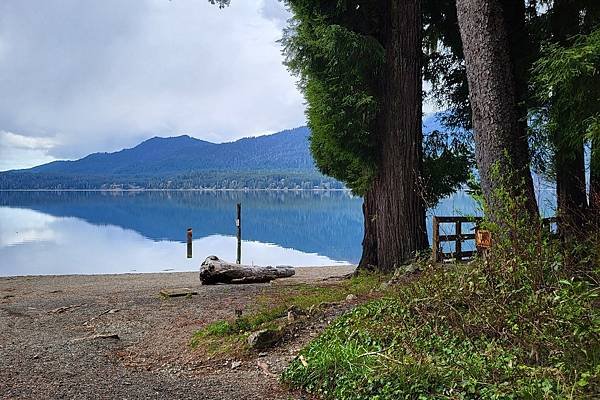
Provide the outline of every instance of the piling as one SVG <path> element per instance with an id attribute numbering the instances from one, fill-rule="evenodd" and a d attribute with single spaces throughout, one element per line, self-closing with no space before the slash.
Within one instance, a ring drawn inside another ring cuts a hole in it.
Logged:
<path id="1" fill-rule="evenodd" d="M 237 216 L 236 220 L 237 236 L 236 234 L 237 240 L 237 253 L 236 262 L 237 264 L 241 264 L 241 203 L 237 203 Z"/>
<path id="2" fill-rule="evenodd" d="M 188 228 L 187 231 L 187 258 L 192 258 L 192 239 L 193 237 L 192 228 Z"/>

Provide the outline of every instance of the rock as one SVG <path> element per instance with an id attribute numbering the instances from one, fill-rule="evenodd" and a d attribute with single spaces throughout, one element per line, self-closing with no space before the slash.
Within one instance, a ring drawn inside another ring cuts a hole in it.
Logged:
<path id="1" fill-rule="evenodd" d="M 272 329 L 264 329 L 252 333 L 248 338 L 247 342 L 249 347 L 255 349 L 263 349 L 271 346 L 279 340 L 280 336 L 280 332 L 276 330 Z"/>
<path id="2" fill-rule="evenodd" d="M 241 366 L 242 362 L 240 361 L 232 361 L 231 364 L 231 368 L 232 370 L 237 368 Z"/>
<path id="3" fill-rule="evenodd" d="M 350 302 L 351 301 L 355 300 L 356 298 L 357 297 L 353 294 L 348 294 L 346 298 L 346 301 Z"/>
<path id="4" fill-rule="evenodd" d="M 299 358 L 300 361 L 304 367 L 308 367 L 308 363 L 303 355 L 300 355 Z"/>
<path id="5" fill-rule="evenodd" d="M 268 364 L 261 361 L 257 361 L 257 364 L 260 369 L 268 376 L 275 377 L 276 375 L 271 372 L 269 368 Z"/>
<path id="6" fill-rule="evenodd" d="M 287 318 L 288 322 L 293 322 L 295 320 L 295 316 L 294 312 L 290 310 L 289 312 L 288 310 Z"/>
<path id="7" fill-rule="evenodd" d="M 418 274 L 422 271 L 419 265 L 415 263 L 412 264 L 409 264 L 398 267 L 391 278 L 387 283 L 388 285 L 382 289 L 386 289 L 387 287 L 400 284 L 404 282 L 412 275 Z"/>

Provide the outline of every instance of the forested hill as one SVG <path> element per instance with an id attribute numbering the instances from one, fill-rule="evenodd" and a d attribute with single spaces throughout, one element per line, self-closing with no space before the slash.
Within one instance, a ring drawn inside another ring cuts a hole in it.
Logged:
<path id="1" fill-rule="evenodd" d="M 251 188 L 343 188 L 342 183 L 318 173 L 309 150 L 308 141 L 309 131 L 307 127 L 300 127 L 269 135 L 245 138 L 232 142 L 217 144 L 197 139 L 186 135 L 166 138 L 154 137 L 132 148 L 110 153 L 95 153 L 74 161 L 57 161 L 24 170 L 11 171 L 0 173 L 0 189 L 75 189 L 148 188 L 160 189 L 171 188 L 223 188 L 228 189 Z"/>
<path id="2" fill-rule="evenodd" d="M 166 138 L 156 137 L 147 140 L 132 148 L 110 153 L 95 153 L 75 161 L 58 161 L 32 168 L 26 171 L 38 173 L 77 174 L 113 174 L 118 175 L 149 174 L 175 174 L 201 170 L 231 170 L 244 171 L 293 169 L 315 171 L 314 163 L 307 145 L 309 130 L 305 126 L 270 135 L 241 139 L 234 142 L 217 144 L 197 139 L 186 135 Z"/>
<path id="3" fill-rule="evenodd" d="M 0 189 L 112 189 L 116 188 L 181 189 L 200 188 L 223 189 L 283 189 L 344 188 L 343 184 L 318 172 L 310 153 L 308 138 L 310 132 L 307 127 L 300 127 L 269 135 L 245 138 L 232 142 L 217 144 L 197 139 L 186 135 L 166 138 L 156 137 L 147 140 L 132 148 L 110 153 L 95 153 L 74 161 L 57 161 L 24 170 L 0 172 Z M 440 128 L 435 114 L 423 120 L 424 133 Z"/>

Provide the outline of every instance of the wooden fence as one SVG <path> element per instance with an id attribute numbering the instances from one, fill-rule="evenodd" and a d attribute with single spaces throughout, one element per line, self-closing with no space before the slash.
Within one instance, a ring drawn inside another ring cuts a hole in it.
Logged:
<path id="1" fill-rule="evenodd" d="M 472 250 L 466 251 L 462 251 L 462 242 L 469 240 L 475 240 L 475 232 L 471 233 L 464 233 L 463 224 L 468 223 L 476 223 L 482 220 L 480 217 L 443 216 L 442 216 L 434 216 L 432 221 L 433 225 L 432 257 L 435 262 L 440 262 L 446 259 L 455 259 L 457 262 L 467 258 L 471 258 L 476 252 Z M 454 234 L 440 234 L 440 224 L 454 224 Z M 454 252 L 444 253 L 441 244 L 444 242 L 455 242 L 455 247 Z"/>
<path id="2" fill-rule="evenodd" d="M 432 260 L 436 262 L 441 262 L 444 260 L 452 259 L 459 261 L 473 257 L 478 250 L 463 251 L 463 242 L 471 240 L 475 242 L 477 228 L 477 224 L 482 221 L 481 217 L 442 216 L 434 216 L 432 220 L 433 226 Z M 440 224 L 454 224 L 454 234 L 440 234 Z M 547 229 L 552 231 L 552 224 L 556 224 L 557 221 L 556 217 L 543 218 L 542 225 Z M 442 245 L 443 242 L 454 242 L 455 247 L 453 252 L 443 252 Z M 475 223 L 472 233 L 466 233 L 463 224 Z M 476 249 L 475 243 L 473 243 L 473 248 Z"/>

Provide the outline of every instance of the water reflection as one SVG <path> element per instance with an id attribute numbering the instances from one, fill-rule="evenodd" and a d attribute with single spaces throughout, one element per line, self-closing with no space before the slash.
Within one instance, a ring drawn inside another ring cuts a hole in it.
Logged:
<path id="1" fill-rule="evenodd" d="M 96 273 L 145 272 L 169 270 L 195 270 L 206 256 L 213 254 L 229 260 L 235 260 L 235 204 L 241 202 L 243 209 L 243 263 L 282 264 L 300 266 L 358 262 L 360 257 L 363 225 L 361 208 L 362 200 L 346 192 L 310 192 L 225 191 L 213 192 L 185 191 L 157 191 L 153 192 L 0 192 L 0 275 Z M 431 241 L 431 215 L 478 215 L 477 206 L 467 193 L 459 192 L 428 212 L 428 233 Z M 187 227 L 192 227 L 194 232 L 194 257 L 187 260 L 185 243 Z M 453 234 L 453 227 L 448 226 L 442 234 Z M 471 249 L 467 242 L 462 248 Z"/>
<path id="2" fill-rule="evenodd" d="M 231 261 L 235 259 L 235 203 L 243 203 L 243 262 L 259 264 L 328 265 L 339 263 L 356 262 L 360 256 L 360 243 L 362 236 L 361 200 L 344 192 L 170 192 L 1 192 L 0 198 L 0 257 L 0 275 L 88 273 L 143 272 L 167 270 L 195 270 L 203 258 L 213 253 Z M 188 226 L 194 229 L 194 259 L 185 259 L 185 233 Z"/>

